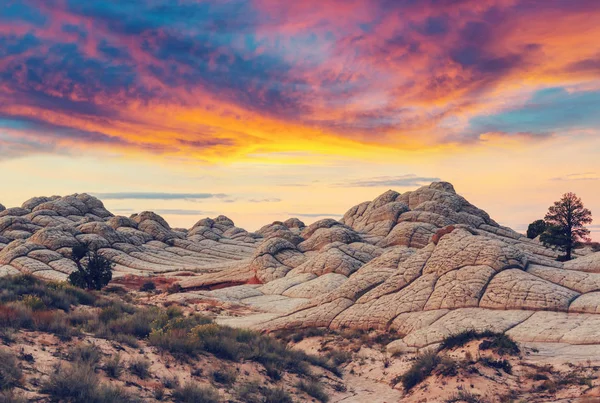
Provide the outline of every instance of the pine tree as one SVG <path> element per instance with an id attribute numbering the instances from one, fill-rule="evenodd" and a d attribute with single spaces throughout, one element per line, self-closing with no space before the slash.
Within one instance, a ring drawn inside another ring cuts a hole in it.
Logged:
<path id="1" fill-rule="evenodd" d="M 548 227 L 544 233 L 540 235 L 540 240 L 547 246 L 554 247 L 561 251 L 565 252 L 564 260 L 571 260 L 573 249 L 580 245 L 582 241 L 589 241 L 589 237 L 590 231 L 583 226 L 592 222 L 592 216 L 590 210 L 584 207 L 583 203 L 580 198 L 573 193 L 565 193 L 559 201 L 555 202 L 549 209 L 545 217 L 545 221 Z"/>

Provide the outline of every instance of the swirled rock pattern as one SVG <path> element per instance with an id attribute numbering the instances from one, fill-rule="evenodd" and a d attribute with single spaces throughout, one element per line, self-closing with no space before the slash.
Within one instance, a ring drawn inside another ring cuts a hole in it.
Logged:
<path id="1" fill-rule="evenodd" d="M 506 332 L 518 340 L 558 342 L 576 344 L 600 344 L 600 253 L 586 253 L 567 263 L 558 262 L 556 252 L 494 221 L 486 212 L 471 204 L 448 183 L 437 182 L 410 192 L 387 191 L 372 201 L 360 203 L 348 210 L 341 220 L 323 219 L 307 226 L 297 218 L 273 222 L 252 234 L 238 227 L 228 217 L 202 218 L 190 229 L 171 228 L 163 218 L 152 212 L 142 212 L 129 217 L 115 216 L 105 209 L 101 201 L 86 194 L 32 198 L 19 207 L 5 208 L 0 205 L 0 276 L 25 273 L 53 280 L 63 280 L 76 268 L 69 258 L 72 247 L 80 243 L 89 243 L 115 264 L 115 277 L 131 274 L 172 276 L 179 283 L 183 292 L 170 295 L 169 300 L 190 303 L 204 299 L 244 306 L 255 314 L 249 316 L 224 318 L 224 323 L 270 330 L 309 327 L 376 329 L 396 332 L 400 338 L 393 348 L 414 349 L 438 343 L 450 334 L 469 329 Z"/>

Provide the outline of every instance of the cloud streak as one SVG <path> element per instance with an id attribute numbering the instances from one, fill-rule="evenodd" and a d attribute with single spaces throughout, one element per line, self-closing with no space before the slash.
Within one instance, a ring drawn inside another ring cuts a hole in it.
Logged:
<path id="1" fill-rule="evenodd" d="M 117 192 L 113 193 L 90 193 L 94 196 L 102 200 L 189 200 L 212 199 L 220 199 L 228 197 L 224 194 L 204 193 L 172 193 L 150 192 Z"/>
<path id="2" fill-rule="evenodd" d="M 412 174 L 405 174 L 407 175 L 395 176 L 385 176 L 361 179 L 335 184 L 338 187 L 411 187 L 427 185 L 432 182 L 440 181 L 440 178 L 434 177 L 422 177 Z"/>

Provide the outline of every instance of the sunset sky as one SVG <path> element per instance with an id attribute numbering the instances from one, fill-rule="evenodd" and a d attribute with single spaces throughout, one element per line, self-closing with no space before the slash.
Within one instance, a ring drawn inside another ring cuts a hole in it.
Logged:
<path id="1" fill-rule="evenodd" d="M 32 196 L 88 192 L 97 195 L 114 214 L 126 215 L 143 210 L 155 210 L 176 227 L 189 227 L 200 218 L 224 214 L 251 231 L 273 221 L 296 216 L 308 223 L 324 217 L 338 218 L 350 207 L 392 189 L 403 192 L 435 180 L 451 181 L 459 193 L 504 225 L 523 231 L 528 223 L 543 216 L 549 205 L 567 191 L 575 191 L 598 218 L 590 227 L 600 241 L 600 1 L 596 0 L 237 0 L 233 1 L 165 0 L 0 0 L 0 203 L 15 207 Z"/>

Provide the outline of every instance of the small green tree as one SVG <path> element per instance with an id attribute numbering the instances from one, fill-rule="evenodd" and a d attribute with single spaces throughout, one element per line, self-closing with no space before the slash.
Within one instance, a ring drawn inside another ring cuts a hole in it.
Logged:
<path id="1" fill-rule="evenodd" d="M 592 216 L 590 210 L 584 207 L 583 203 L 580 198 L 573 193 L 565 193 L 559 201 L 555 202 L 549 209 L 545 217 L 547 228 L 545 232 L 541 234 L 540 239 L 545 246 L 554 247 L 561 251 L 565 252 L 564 260 L 570 260 L 572 257 L 572 250 L 581 244 L 581 241 L 590 241 L 589 237 L 590 231 L 583 226 L 592 222 Z"/>
<path id="2" fill-rule="evenodd" d="M 100 255 L 96 249 L 91 250 L 88 244 L 81 244 L 72 248 L 71 258 L 77 266 L 77 271 L 72 272 L 68 277 L 68 281 L 73 285 L 81 288 L 99 290 L 108 284 L 112 278 L 112 269 L 114 264 L 104 257 Z"/>
<path id="3" fill-rule="evenodd" d="M 531 239 L 533 239 L 545 232 L 547 228 L 547 225 L 545 221 L 540 219 L 535 221 L 530 224 L 529 225 L 527 231 L 527 237 Z"/>

